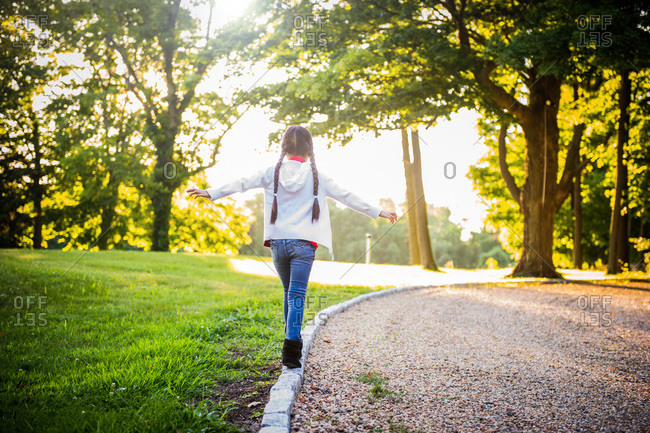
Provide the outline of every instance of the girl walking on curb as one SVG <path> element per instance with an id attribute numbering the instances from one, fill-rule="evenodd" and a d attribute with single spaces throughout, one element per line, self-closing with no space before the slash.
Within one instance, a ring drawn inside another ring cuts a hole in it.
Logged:
<path id="1" fill-rule="evenodd" d="M 333 261 L 332 238 L 328 207 L 326 198 L 330 197 L 361 213 L 365 214 L 374 219 L 381 217 L 388 218 L 393 224 L 397 219 L 396 212 L 387 212 L 364 201 L 357 196 L 338 186 L 333 180 L 317 170 L 314 156 L 312 136 L 306 128 L 299 126 L 290 126 L 283 134 L 280 158 L 276 165 L 218 188 L 201 189 L 189 188 L 186 192 L 193 197 L 204 197 L 214 201 L 237 192 L 242 192 L 254 188 L 264 188 L 265 196 L 264 217 L 264 245 L 271 248 L 272 259 L 284 288 L 284 308 L 285 338 L 282 351 L 282 363 L 289 368 L 301 367 L 302 338 L 300 334 L 301 330 L 307 285 L 318 245 L 328 248 Z"/>

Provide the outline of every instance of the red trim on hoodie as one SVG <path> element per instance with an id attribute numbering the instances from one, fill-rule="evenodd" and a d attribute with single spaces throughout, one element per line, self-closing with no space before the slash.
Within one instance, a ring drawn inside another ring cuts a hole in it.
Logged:
<path id="1" fill-rule="evenodd" d="M 293 156 L 288 159 L 298 161 L 304 163 L 305 161 L 304 159 L 298 156 Z M 270 241 L 268 240 L 266 240 L 263 245 L 267 247 L 270 247 Z M 317 243 L 312 241 L 307 241 L 309 242 L 317 248 L 318 248 L 318 244 Z"/>

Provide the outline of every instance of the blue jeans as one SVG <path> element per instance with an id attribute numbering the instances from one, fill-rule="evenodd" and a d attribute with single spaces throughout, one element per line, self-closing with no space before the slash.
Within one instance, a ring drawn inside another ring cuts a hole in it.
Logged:
<path id="1" fill-rule="evenodd" d="M 297 341 L 302 341 L 300 334 L 302 324 L 307 286 L 315 255 L 316 247 L 305 240 L 299 239 L 275 239 L 270 241 L 273 262 L 281 280 L 284 290 L 284 307 L 285 339 Z"/>

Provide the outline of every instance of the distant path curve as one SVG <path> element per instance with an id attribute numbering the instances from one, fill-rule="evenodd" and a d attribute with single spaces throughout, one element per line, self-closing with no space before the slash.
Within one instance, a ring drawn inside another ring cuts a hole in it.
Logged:
<path id="1" fill-rule="evenodd" d="M 332 261 L 315 260 L 310 276 L 310 282 L 340 285 L 352 285 L 376 287 L 389 287 L 435 285 L 466 283 L 507 281 L 503 278 L 511 272 L 512 268 L 488 270 L 469 270 L 444 268 L 442 273 L 425 270 L 420 266 L 410 266 L 338 262 Z M 238 272 L 266 276 L 277 276 L 275 269 L 269 258 L 265 261 L 247 258 L 231 258 L 229 261 L 232 268 Z M 602 272 L 592 271 L 559 270 L 566 278 L 588 280 L 611 279 Z M 517 281 L 532 281 L 537 279 L 517 279 Z"/>

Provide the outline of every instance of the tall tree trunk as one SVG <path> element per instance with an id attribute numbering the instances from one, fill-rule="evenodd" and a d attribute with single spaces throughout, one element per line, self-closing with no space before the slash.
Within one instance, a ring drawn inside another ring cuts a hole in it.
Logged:
<path id="1" fill-rule="evenodd" d="M 115 207 L 106 206 L 102 208 L 101 216 L 100 229 L 100 235 L 102 237 L 98 240 L 97 245 L 100 251 L 104 251 L 108 249 L 109 229 L 110 231 L 115 215 Z"/>
<path id="2" fill-rule="evenodd" d="M 409 242 L 410 264 L 415 265 L 420 264 L 420 248 L 418 240 L 418 235 L 417 216 L 414 207 L 416 201 L 413 180 L 413 173 L 409 148 L 408 132 L 406 128 L 401 128 L 401 140 L 403 155 L 403 160 L 406 183 L 406 197 L 408 226 Z M 413 213 L 408 211 L 413 210 Z"/>
<path id="3" fill-rule="evenodd" d="M 156 143 L 157 155 L 156 165 L 152 173 L 152 183 L 150 196 L 154 215 L 152 231 L 152 251 L 169 251 L 169 233 L 172 202 L 172 196 L 177 185 L 175 164 L 173 160 L 173 149 L 175 134 L 166 131 L 168 138 L 160 142 Z"/>
<path id="4" fill-rule="evenodd" d="M 583 260 L 582 239 L 582 224 L 583 220 L 582 215 L 581 179 L 581 170 L 576 175 L 572 194 L 574 217 L 573 257 L 573 264 L 575 269 L 582 269 Z"/>
<path id="5" fill-rule="evenodd" d="M 618 247 L 617 245 L 618 255 L 618 260 L 620 265 L 629 265 L 630 245 L 629 241 L 630 233 L 629 210 L 628 192 L 629 194 L 628 181 L 627 152 L 624 152 L 623 159 L 623 163 L 621 167 L 622 188 L 621 195 L 621 212 L 619 228 Z M 626 128 L 628 136 L 629 140 L 629 129 Z"/>
<path id="6" fill-rule="evenodd" d="M 428 224 L 427 209 L 423 187 L 421 161 L 421 155 L 419 143 L 419 136 L 417 130 L 413 129 L 411 132 L 411 141 L 413 153 L 412 174 L 416 200 L 415 210 L 417 215 L 418 237 L 420 248 L 420 256 L 422 267 L 425 269 L 438 271 L 439 270 L 434 258 L 429 235 Z"/>
<path id="7" fill-rule="evenodd" d="M 562 278 L 555 269 L 552 258 L 554 222 L 556 210 L 548 202 L 543 203 L 541 199 L 525 199 L 523 208 L 524 218 L 524 243 L 522 256 L 513 271 L 512 276 L 530 276 L 552 278 Z M 524 187 L 524 195 L 527 191 Z"/>
<path id="8" fill-rule="evenodd" d="M 555 269 L 552 256 L 553 248 L 555 215 L 561 203 L 557 186 L 559 142 L 559 131 L 557 123 L 557 116 L 560 93 L 561 81 L 552 76 L 546 75 L 540 77 L 530 89 L 530 102 L 529 106 L 531 113 L 521 123 L 525 136 L 526 143 L 525 162 L 525 180 L 521 192 L 524 223 L 523 251 L 521 258 L 513 270 L 512 276 L 562 278 Z"/>
<path id="9" fill-rule="evenodd" d="M 570 193 L 572 180 L 579 168 L 579 148 L 585 128 L 584 124 L 574 125 L 573 137 L 567 149 L 567 155 L 562 174 L 558 182 L 558 173 L 559 133 L 557 121 L 562 81 L 552 74 L 537 76 L 537 65 L 530 69 L 526 84 L 529 92 L 529 104 L 523 104 L 508 91 L 491 80 L 489 74 L 499 66 L 494 61 L 485 60 L 481 67 L 473 71 L 475 79 L 481 84 L 484 96 L 513 116 L 523 129 L 526 141 L 525 160 L 525 177 L 524 184 L 520 190 L 520 209 L 523 215 L 524 225 L 522 255 L 511 276 L 542 277 L 562 277 L 555 269 L 552 258 L 554 235 L 553 231 L 555 214 Z M 509 187 L 516 201 L 517 194 Z"/>
<path id="10" fill-rule="evenodd" d="M 99 250 L 104 251 L 108 249 L 108 242 L 109 236 L 108 232 L 112 227 L 116 212 L 117 200 L 119 192 L 119 183 L 116 176 L 114 174 L 113 170 L 109 169 L 109 179 L 107 187 L 108 193 L 107 199 L 103 205 L 101 214 L 100 231 L 100 238 L 97 243 Z"/>
<path id="11" fill-rule="evenodd" d="M 31 116 L 32 122 L 32 144 L 34 148 L 34 168 L 33 172 L 32 197 L 35 215 L 33 221 L 33 249 L 41 249 L 43 240 L 42 234 L 43 220 L 42 210 L 43 188 L 41 181 L 43 177 L 42 162 L 42 155 L 40 139 L 39 123 L 34 112 Z"/>
<path id="12" fill-rule="evenodd" d="M 152 251 L 169 251 L 169 239 L 170 217 L 172 201 L 172 193 L 165 191 L 152 196 L 151 199 L 154 216 L 152 231 Z"/>
<path id="13" fill-rule="evenodd" d="M 607 274 L 615 274 L 621 271 L 619 260 L 624 246 L 620 244 L 621 233 L 623 224 L 621 213 L 623 204 L 622 201 L 623 192 L 626 188 L 626 172 L 624 168 L 624 156 L 625 148 L 628 138 L 628 131 L 627 127 L 629 120 L 629 115 L 627 110 L 630 103 L 631 91 L 631 84 L 629 78 L 629 70 L 624 70 L 621 74 L 621 81 L 619 91 L 619 118 L 617 140 L 617 159 L 614 201 L 610 223 L 609 248 Z"/>
<path id="14" fill-rule="evenodd" d="M 572 207 L 574 214 L 574 225 L 573 248 L 573 265 L 575 269 L 582 269 L 583 260 L 582 237 L 582 230 L 583 220 L 582 209 L 581 184 L 582 180 L 581 178 L 582 172 L 580 152 L 578 151 L 577 159 L 578 169 L 572 184 L 572 191 L 571 195 L 572 199 Z M 574 95 L 574 101 L 579 100 L 579 89 L 577 83 L 573 85 Z"/>
<path id="15" fill-rule="evenodd" d="M 152 251 L 169 251 L 169 232 L 173 190 L 178 186 L 175 178 L 177 174 L 174 159 L 174 147 L 175 141 L 181 121 L 182 109 L 180 109 L 176 83 L 174 79 L 174 58 L 177 48 L 177 43 L 174 37 L 174 33 L 179 10 L 180 0 L 173 0 L 173 6 L 169 11 L 167 30 L 161 40 L 161 45 L 167 92 L 166 98 L 167 104 L 165 116 L 165 122 L 159 130 L 161 141 L 155 141 L 157 156 L 156 165 L 152 173 L 153 187 L 152 204 L 154 215 L 152 238 Z"/>
<path id="16" fill-rule="evenodd" d="M 649 270 L 646 266 L 647 263 L 645 259 L 646 254 L 650 254 L 650 249 L 644 249 L 639 251 L 639 256 L 638 261 L 635 265 L 630 267 L 630 270 L 640 271 L 641 272 L 646 272 Z M 639 231 L 638 238 L 642 238 L 645 237 L 645 233 L 644 229 L 646 222 L 645 216 L 643 213 L 640 218 L 639 225 Z"/>

